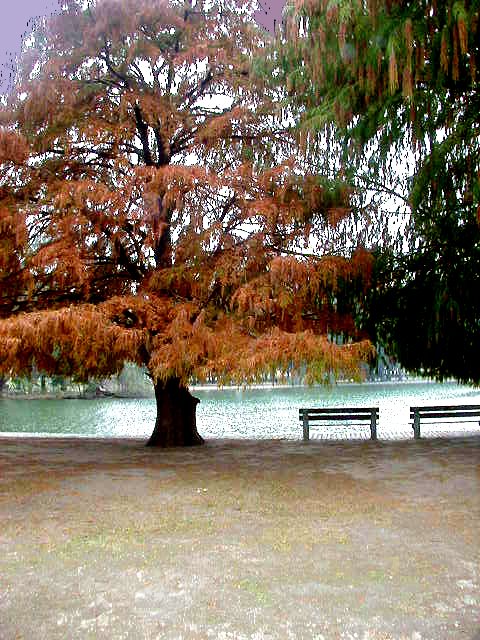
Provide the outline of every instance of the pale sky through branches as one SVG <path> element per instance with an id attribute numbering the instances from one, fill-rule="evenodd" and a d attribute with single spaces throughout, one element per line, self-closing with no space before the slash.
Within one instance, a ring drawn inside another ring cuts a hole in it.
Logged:
<path id="1" fill-rule="evenodd" d="M 15 58 L 20 52 L 22 42 L 31 32 L 37 19 L 42 16 L 48 16 L 54 14 L 60 7 L 62 0 L 10 0 L 4 7 L 1 15 L 0 26 L 0 97 L 5 95 L 8 91 L 12 80 L 15 66 Z M 260 26 L 272 34 L 281 22 L 285 0 L 257 0 L 258 9 L 255 13 L 255 19 Z M 406 219 L 404 215 L 397 216 L 392 212 L 398 212 L 399 208 L 398 198 L 391 198 L 387 205 L 387 209 L 392 211 L 390 217 L 389 228 L 392 233 L 404 224 Z M 220 96 L 215 96 L 215 107 L 224 108 L 228 98 Z M 191 157 L 190 163 L 195 162 L 195 158 Z M 371 185 L 364 185 L 368 190 Z"/>
<path id="2" fill-rule="evenodd" d="M 50 15 L 56 12 L 61 4 L 61 0 L 3 0 L 2 9 L 0 16 L 0 95 L 5 94 L 8 90 L 14 66 L 15 56 L 19 54 L 21 47 L 22 39 L 28 36 L 32 29 L 37 18 Z M 281 20 L 281 16 L 284 0 L 259 0 L 259 9 L 255 15 L 258 24 L 272 33 Z"/>

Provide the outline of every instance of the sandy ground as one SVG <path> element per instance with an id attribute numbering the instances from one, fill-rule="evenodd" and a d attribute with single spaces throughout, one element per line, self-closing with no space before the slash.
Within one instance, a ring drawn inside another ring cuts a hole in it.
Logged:
<path id="1" fill-rule="evenodd" d="M 425 640 L 480 640 L 480 437 L 461 438 L 378 442 L 362 441 L 311 442 L 214 440 L 199 448 L 167 451 L 148 449 L 139 440 L 45 439 L 0 437 L 0 640 L 134 639 L 243 640 L 292 639 Z"/>

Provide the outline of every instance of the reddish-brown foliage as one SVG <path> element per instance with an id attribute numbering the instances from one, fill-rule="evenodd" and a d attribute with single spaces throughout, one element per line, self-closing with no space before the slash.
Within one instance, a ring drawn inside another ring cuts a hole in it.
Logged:
<path id="1" fill-rule="evenodd" d="M 205 378 L 252 382 L 268 371 L 304 367 L 310 380 L 326 379 L 332 369 L 353 376 L 370 350 L 369 342 L 358 341 L 339 346 L 328 338 L 340 333 L 357 338 L 349 313 L 338 308 L 334 292 L 341 286 L 365 286 L 370 268 L 370 256 L 359 250 L 351 260 L 341 256 L 306 257 L 301 252 L 321 225 L 338 224 L 348 213 L 348 190 L 333 198 L 305 168 L 294 139 L 277 116 L 273 99 L 248 70 L 253 57 L 261 52 L 262 40 L 251 18 L 229 2 L 217 2 L 209 9 L 152 0 L 99 1 L 83 11 L 80 2 L 69 0 L 63 11 L 34 32 L 33 45 L 23 56 L 16 90 L 2 119 L 0 135 L 0 317 L 0 374 L 28 373 L 33 365 L 47 373 L 60 372 L 80 379 L 117 372 L 126 359 L 146 366 L 155 380 Z"/>

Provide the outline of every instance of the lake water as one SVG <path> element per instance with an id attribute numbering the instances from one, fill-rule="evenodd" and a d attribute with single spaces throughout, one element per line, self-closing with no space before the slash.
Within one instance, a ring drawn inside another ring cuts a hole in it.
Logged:
<path id="1" fill-rule="evenodd" d="M 435 404 L 480 404 L 480 390 L 452 383 L 420 383 L 342 384 L 332 387 L 288 387 L 258 388 L 247 390 L 223 389 L 193 390 L 194 395 L 201 399 L 197 412 L 198 431 L 206 438 L 302 438 L 302 430 L 298 415 L 299 407 L 342 406 L 380 406 L 380 417 L 378 431 L 378 438 L 412 438 L 412 430 L 409 424 L 409 409 L 410 405 Z M 110 437 L 148 437 L 153 429 L 155 418 L 155 403 L 154 399 L 39 400 L 21 400 L 0 398 L 0 433 L 31 435 L 64 435 Z M 369 427 L 311 427 L 311 438 L 369 437 Z M 422 435 L 429 436 L 457 433 L 479 433 L 478 422 L 447 425 L 422 426 Z"/>

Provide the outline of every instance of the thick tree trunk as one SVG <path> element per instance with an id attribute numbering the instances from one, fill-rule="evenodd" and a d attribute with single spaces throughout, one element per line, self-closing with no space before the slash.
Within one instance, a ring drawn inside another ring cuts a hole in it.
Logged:
<path id="1" fill-rule="evenodd" d="M 203 444 L 205 440 L 197 433 L 196 422 L 196 409 L 199 399 L 192 396 L 186 387 L 182 386 L 177 378 L 173 378 L 161 383 L 154 384 L 156 398 L 157 414 L 155 428 L 146 446 L 171 447 L 190 446 Z"/>

